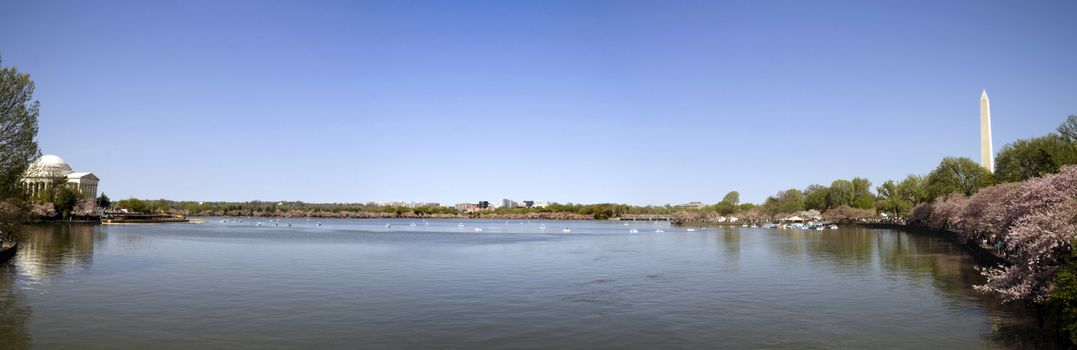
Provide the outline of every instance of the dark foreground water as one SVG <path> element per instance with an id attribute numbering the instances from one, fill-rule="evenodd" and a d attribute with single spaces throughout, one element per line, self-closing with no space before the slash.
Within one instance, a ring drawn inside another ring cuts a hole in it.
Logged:
<path id="1" fill-rule="evenodd" d="M 204 224 L 129 225 L 125 226 L 55 225 L 28 227 L 15 260 L 0 266 L 0 339 L 5 347 L 66 348 L 601 348 L 768 348 L 772 349 L 861 348 L 1027 348 L 1028 317 L 1020 308 L 1002 307 L 970 290 L 980 279 L 969 258 L 956 246 L 935 238 L 896 231 L 848 227 L 832 231 L 813 231 L 737 228 L 670 228 L 668 224 L 600 222 L 415 221 L 357 220 L 281 220 L 277 227 L 266 219 L 231 223 L 212 217 Z"/>

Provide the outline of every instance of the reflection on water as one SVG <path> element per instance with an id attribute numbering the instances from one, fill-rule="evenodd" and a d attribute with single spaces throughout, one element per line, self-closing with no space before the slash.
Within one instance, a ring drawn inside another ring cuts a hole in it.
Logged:
<path id="1" fill-rule="evenodd" d="M 30 320 L 31 310 L 26 301 L 22 290 L 14 285 L 16 280 L 13 265 L 6 263 L 0 265 L 0 343 L 4 349 L 21 349 L 30 348 L 32 338 L 28 329 L 28 324 Z"/>
<path id="2" fill-rule="evenodd" d="M 20 235 L 19 251 L 15 258 L 15 265 L 19 267 L 19 273 L 40 282 L 46 279 L 50 275 L 65 273 L 76 273 L 80 270 L 89 270 L 93 258 L 95 246 L 104 244 L 105 233 L 95 229 L 98 226 L 85 224 L 57 224 L 53 225 L 28 225 Z"/>
<path id="3" fill-rule="evenodd" d="M 1016 348 L 1043 347 L 1034 336 L 1034 323 L 1023 308 L 1002 305 L 971 290 L 971 285 L 983 282 L 967 256 L 955 245 L 928 236 L 850 226 L 834 231 L 774 230 L 721 227 L 695 231 L 647 223 L 575 222 L 533 222 L 467 221 L 463 228 L 454 221 L 433 220 L 414 226 L 402 220 L 323 220 L 322 225 L 304 219 L 284 220 L 276 227 L 211 219 L 205 225 L 145 225 L 123 226 L 57 225 L 30 226 L 22 235 L 18 257 L 0 267 L 0 336 L 18 347 L 77 347 L 89 344 L 117 348 L 264 347 L 651 348 L 686 347 L 757 348 Z"/>

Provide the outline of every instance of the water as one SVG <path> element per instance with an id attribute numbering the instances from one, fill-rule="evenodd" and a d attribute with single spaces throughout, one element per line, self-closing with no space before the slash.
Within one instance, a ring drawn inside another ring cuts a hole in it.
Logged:
<path id="1" fill-rule="evenodd" d="M 446 220 L 368 220 L 244 219 L 243 224 L 210 217 L 205 224 L 126 225 L 122 226 L 52 225 L 27 227 L 15 260 L 0 266 L 0 336 L 9 345 L 43 348 L 440 348 L 760 348 L 783 349 L 840 348 L 1018 348 L 1030 346 L 1024 336 L 1030 318 L 1019 307 L 1001 307 L 970 289 L 981 281 L 970 260 L 958 247 L 936 238 L 895 231 L 848 226 L 832 232 L 725 227 L 691 231 L 666 224 L 601 222 Z"/>

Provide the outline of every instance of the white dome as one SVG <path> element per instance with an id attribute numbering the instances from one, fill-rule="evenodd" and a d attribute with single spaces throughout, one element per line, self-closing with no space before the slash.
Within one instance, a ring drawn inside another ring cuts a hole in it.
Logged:
<path id="1" fill-rule="evenodd" d="M 54 155 L 44 155 L 31 163 L 28 169 L 28 175 L 35 177 L 54 177 L 65 176 L 73 172 L 72 168 L 68 164 L 68 163 L 58 156 Z"/>

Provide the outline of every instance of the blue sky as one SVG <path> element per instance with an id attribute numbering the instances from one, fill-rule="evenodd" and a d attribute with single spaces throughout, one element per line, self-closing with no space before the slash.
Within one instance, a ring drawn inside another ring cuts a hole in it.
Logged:
<path id="1" fill-rule="evenodd" d="M 1077 2 L 911 1 L 789 1 L 697 2 L 629 1 L 377 2 L 161 1 L 102 2 L 6 1 L 0 36 L 1 63 L 32 74 L 42 106 L 39 138 L 43 153 L 62 155 L 77 171 L 93 171 L 103 179 L 101 190 L 114 198 L 139 197 L 191 200 L 300 200 L 312 202 L 429 201 L 452 203 L 505 198 L 576 202 L 670 203 L 719 200 L 726 191 L 739 190 L 744 200 L 759 201 L 779 190 L 857 176 L 869 177 L 874 183 L 930 171 L 944 155 L 978 158 L 978 99 L 982 88 L 991 95 L 995 149 L 1015 139 L 1044 135 L 1077 109 Z"/>

